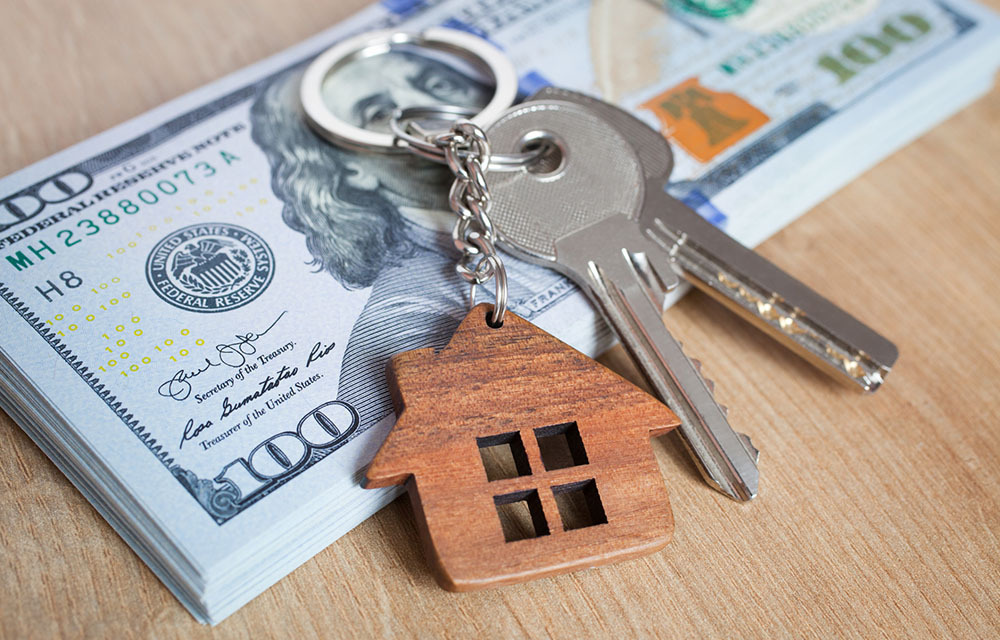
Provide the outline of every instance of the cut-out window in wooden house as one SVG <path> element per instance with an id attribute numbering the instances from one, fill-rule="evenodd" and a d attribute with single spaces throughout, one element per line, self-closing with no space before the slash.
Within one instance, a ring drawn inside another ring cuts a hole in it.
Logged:
<path id="1" fill-rule="evenodd" d="M 589 479 L 574 483 L 552 487 L 553 494 L 563 525 L 563 530 L 568 531 L 603 524 L 608 522 L 595 479 Z"/>
<path id="2" fill-rule="evenodd" d="M 510 542 L 543 536 L 549 534 L 549 529 L 539 497 L 537 490 L 529 490 L 493 497 L 506 541 Z"/>
<path id="3" fill-rule="evenodd" d="M 506 543 L 549 535 L 548 521 L 537 488 L 493 496 Z M 592 477 L 568 483 L 564 480 L 550 487 L 564 532 L 608 523 L 596 482 Z M 532 429 L 545 472 L 588 465 L 587 452 L 576 421 Z M 492 482 L 531 475 L 530 463 L 519 431 L 476 438 L 488 480 Z M 539 486 L 547 485 L 545 473 L 540 473 L 537 482 Z M 548 516 L 555 522 L 555 512 Z"/>
<path id="4" fill-rule="evenodd" d="M 538 443 L 540 453 L 544 467 L 548 471 L 575 466 L 588 464 L 588 458 L 576 421 L 533 429 Z"/>
<path id="5" fill-rule="evenodd" d="M 532 474 L 522 439 L 519 432 L 510 432 L 476 439 L 482 461 L 488 480 L 494 481 Z"/>

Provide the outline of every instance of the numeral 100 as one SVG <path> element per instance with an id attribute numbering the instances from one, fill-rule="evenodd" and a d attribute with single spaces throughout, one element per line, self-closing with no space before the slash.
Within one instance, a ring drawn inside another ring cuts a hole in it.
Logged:
<path id="1" fill-rule="evenodd" d="M 357 428 L 360 420 L 358 412 L 350 405 L 341 401 L 330 401 L 310 412 L 300 420 L 295 431 L 286 431 L 274 435 L 259 444 L 244 458 L 239 458 L 227 464 L 215 478 L 215 482 L 229 485 L 238 492 L 237 501 L 241 502 L 269 486 L 299 470 L 310 457 L 310 452 L 315 449 L 325 449 L 344 443 Z"/>
<path id="2" fill-rule="evenodd" d="M 840 84 L 849 80 L 865 67 L 869 66 L 888 56 L 896 45 L 908 43 L 928 33 L 933 26 L 924 18 L 916 14 L 903 14 L 885 21 L 880 34 L 873 35 L 867 34 L 854 37 L 844 43 L 841 50 L 841 56 L 823 55 L 818 61 L 819 66 L 835 73 Z"/>

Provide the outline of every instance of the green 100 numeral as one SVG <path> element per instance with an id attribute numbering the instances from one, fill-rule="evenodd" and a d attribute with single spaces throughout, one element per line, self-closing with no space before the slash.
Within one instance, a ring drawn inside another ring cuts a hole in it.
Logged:
<path id="1" fill-rule="evenodd" d="M 855 76 L 866 67 L 873 65 L 890 55 L 897 45 L 909 43 L 928 33 L 933 28 L 929 21 L 917 14 L 903 14 L 889 19 L 884 23 L 880 32 L 874 35 L 868 34 L 853 37 L 843 44 L 839 55 L 823 55 L 818 61 L 819 66 L 834 73 L 839 83 L 843 84 Z"/>

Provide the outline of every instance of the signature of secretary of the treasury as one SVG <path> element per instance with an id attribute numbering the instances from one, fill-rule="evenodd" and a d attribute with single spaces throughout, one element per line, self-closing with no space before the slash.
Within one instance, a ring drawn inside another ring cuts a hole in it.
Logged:
<path id="1" fill-rule="evenodd" d="M 179 401 L 184 401 L 191 395 L 192 385 L 190 381 L 214 367 L 225 366 L 233 368 L 239 368 L 247 362 L 247 358 L 257 353 L 257 348 L 253 343 L 266 335 L 282 318 L 288 310 L 282 312 L 264 331 L 240 333 L 234 334 L 235 341 L 216 345 L 217 358 L 213 359 L 206 356 L 203 363 L 199 368 L 189 369 L 181 369 L 174 373 L 171 378 L 161 384 L 158 388 L 159 395 Z"/>

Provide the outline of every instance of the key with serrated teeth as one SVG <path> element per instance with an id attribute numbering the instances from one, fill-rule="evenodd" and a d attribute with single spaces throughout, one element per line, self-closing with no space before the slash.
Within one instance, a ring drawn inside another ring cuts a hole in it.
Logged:
<path id="1" fill-rule="evenodd" d="M 584 288 L 610 324 L 659 397 L 677 414 L 685 441 L 711 485 L 737 500 L 749 500 L 758 493 L 757 452 L 746 437 L 734 432 L 708 384 L 662 322 L 662 295 L 680 282 L 661 246 L 645 235 L 636 220 L 641 211 L 646 180 L 640 160 L 626 139 L 604 120 L 579 104 L 555 100 L 526 103 L 508 110 L 487 132 L 494 149 L 503 154 L 544 143 L 549 149 L 544 160 L 518 171 L 490 172 L 488 178 L 494 198 L 490 216 L 504 246 L 529 260 L 560 270 Z"/>
<path id="2" fill-rule="evenodd" d="M 613 126 L 632 146 L 643 166 L 646 184 L 643 190 L 645 201 L 638 221 L 647 235 L 667 253 L 677 273 L 835 378 L 872 393 L 881 386 L 898 356 L 898 350 L 893 343 L 763 257 L 742 245 L 663 190 L 674 164 L 670 145 L 664 137 L 628 112 L 595 98 L 563 89 L 547 87 L 534 94 L 528 101 L 564 100 L 585 106 Z"/>

